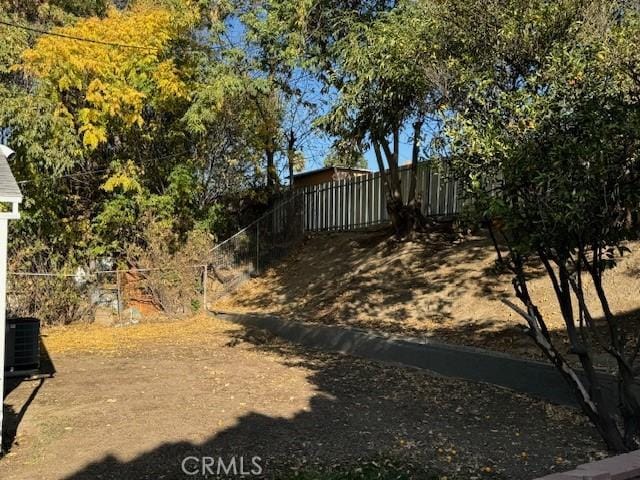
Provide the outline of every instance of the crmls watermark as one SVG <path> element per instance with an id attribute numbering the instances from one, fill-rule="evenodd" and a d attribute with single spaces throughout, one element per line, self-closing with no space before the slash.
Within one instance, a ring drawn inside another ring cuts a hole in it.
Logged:
<path id="1" fill-rule="evenodd" d="M 264 471 L 261 457 L 256 456 L 249 458 L 242 456 L 234 456 L 226 458 L 205 456 L 201 457 L 189 456 L 183 459 L 181 463 L 181 469 L 186 475 L 193 476 L 215 476 L 219 475 L 238 476 L 256 476 L 261 475 Z"/>

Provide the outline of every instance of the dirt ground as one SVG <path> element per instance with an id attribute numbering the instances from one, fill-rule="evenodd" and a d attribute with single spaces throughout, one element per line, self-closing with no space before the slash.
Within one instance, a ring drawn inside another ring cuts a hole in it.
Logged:
<path id="1" fill-rule="evenodd" d="M 513 294 L 511 275 L 500 272 L 496 265 L 496 253 L 488 238 L 480 235 L 464 237 L 435 233 L 423 236 L 412 242 L 400 244 L 388 242 L 389 234 L 384 232 L 323 235 L 309 239 L 282 263 L 240 287 L 234 295 L 220 300 L 212 307 L 220 311 L 272 313 L 299 320 L 351 326 L 488 348 L 526 356 L 540 357 L 538 350 L 523 333 L 524 321 L 500 300 L 506 298 L 518 303 Z M 605 283 L 612 309 L 629 321 L 640 320 L 640 241 L 629 245 L 632 252 L 621 260 L 617 268 L 607 273 Z M 530 291 L 560 345 L 567 343 L 563 335 L 564 329 L 552 287 L 540 267 L 531 267 Z M 595 315 L 603 315 L 594 291 L 588 288 L 587 301 Z"/>
<path id="2" fill-rule="evenodd" d="M 46 330 L 44 344 L 56 370 L 56 377 L 39 382 L 10 383 L 5 401 L 5 416 L 9 430 L 9 453 L 0 460 L 0 476 L 3 480 L 94 479 L 120 480 L 198 478 L 182 474 L 180 464 L 185 457 L 260 456 L 266 478 L 295 478 L 302 472 L 324 472 L 392 459 L 408 471 L 406 478 L 455 479 L 466 480 L 490 478 L 523 480 L 605 456 L 593 429 L 572 409 L 554 406 L 489 386 L 431 376 L 420 371 L 384 365 L 344 356 L 305 351 L 270 338 L 212 318 L 204 317 L 186 321 L 118 327 L 78 326 Z"/>

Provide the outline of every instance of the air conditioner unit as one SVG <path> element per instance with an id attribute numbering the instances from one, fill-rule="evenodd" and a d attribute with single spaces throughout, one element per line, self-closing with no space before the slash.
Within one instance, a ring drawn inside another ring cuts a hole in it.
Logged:
<path id="1" fill-rule="evenodd" d="M 9 376 L 16 375 L 37 373 L 40 367 L 40 320 L 33 318 L 16 318 L 12 319 L 7 319 L 5 345 L 5 370 Z"/>

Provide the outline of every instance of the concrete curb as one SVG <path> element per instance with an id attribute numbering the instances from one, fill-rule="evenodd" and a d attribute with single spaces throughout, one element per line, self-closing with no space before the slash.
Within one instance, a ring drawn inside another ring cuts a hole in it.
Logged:
<path id="1" fill-rule="evenodd" d="M 309 347 L 348 354 L 379 361 L 395 363 L 424 369 L 445 376 L 487 383 L 507 388 L 558 404 L 576 405 L 574 393 L 554 367 L 546 363 L 518 358 L 502 353 L 426 340 L 400 337 L 388 337 L 369 331 L 346 327 L 331 326 L 290 321 L 272 315 L 252 314 L 240 314 L 224 312 L 209 312 L 213 315 L 242 325 L 266 330 L 288 341 Z M 604 388 L 616 392 L 615 376 L 602 373 L 601 378 Z"/>
<path id="2" fill-rule="evenodd" d="M 557 473 L 536 479 L 537 480 L 631 480 L 640 478 L 640 451 L 635 451 L 594 462 L 578 466 L 577 469 L 567 472 Z"/>

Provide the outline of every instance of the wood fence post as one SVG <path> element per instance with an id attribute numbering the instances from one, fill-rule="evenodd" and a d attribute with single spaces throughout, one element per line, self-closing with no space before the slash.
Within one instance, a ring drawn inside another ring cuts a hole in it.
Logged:
<path id="1" fill-rule="evenodd" d="M 203 277 L 203 307 L 206 313 L 207 310 L 208 312 L 207 301 L 207 294 L 208 272 L 208 264 L 206 264 L 205 266 L 204 264 Z"/>
<path id="2" fill-rule="evenodd" d="M 256 274 L 259 274 L 260 262 L 260 249 L 259 245 L 260 241 L 260 231 L 259 224 L 259 220 L 256 224 Z"/>
<path id="3" fill-rule="evenodd" d="M 117 269 L 116 271 L 116 275 L 117 297 L 117 307 L 118 321 L 121 325 L 122 321 L 121 312 L 122 309 L 121 304 L 123 296 L 122 295 L 121 290 L 120 273 Z"/>

